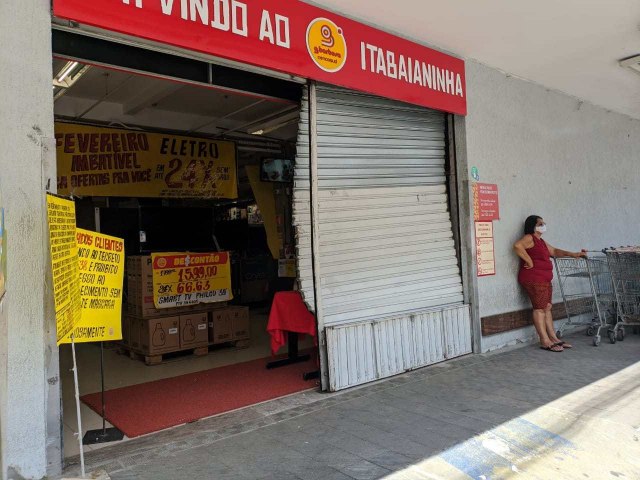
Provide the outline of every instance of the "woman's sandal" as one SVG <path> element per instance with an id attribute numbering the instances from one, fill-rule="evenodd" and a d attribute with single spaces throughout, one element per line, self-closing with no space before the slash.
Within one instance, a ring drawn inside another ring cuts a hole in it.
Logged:
<path id="1" fill-rule="evenodd" d="M 569 349 L 573 348 L 573 346 L 564 341 L 560 341 L 554 344 L 555 345 L 562 347 L 564 349 Z"/>
<path id="2" fill-rule="evenodd" d="M 541 349 L 552 352 L 559 353 L 563 351 L 563 347 L 558 344 L 553 344 L 549 346 L 540 346 Z"/>

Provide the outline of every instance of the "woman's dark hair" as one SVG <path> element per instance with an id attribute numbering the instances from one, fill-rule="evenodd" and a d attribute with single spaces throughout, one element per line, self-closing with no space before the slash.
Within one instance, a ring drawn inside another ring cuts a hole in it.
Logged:
<path id="1" fill-rule="evenodd" d="M 529 234 L 533 234 L 535 233 L 535 229 L 538 221 L 542 217 L 535 215 L 530 215 L 526 220 L 524 224 L 524 233 L 525 235 Z"/>

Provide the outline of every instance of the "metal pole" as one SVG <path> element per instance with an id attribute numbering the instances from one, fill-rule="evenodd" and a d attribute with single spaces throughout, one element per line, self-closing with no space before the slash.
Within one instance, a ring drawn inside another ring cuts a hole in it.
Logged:
<path id="1" fill-rule="evenodd" d="M 104 342 L 100 342 L 100 349 L 101 357 L 100 355 L 101 379 L 101 391 L 102 413 L 103 435 L 106 435 L 106 422 L 105 417 L 106 413 L 105 396 L 104 369 Z"/>
<path id="2" fill-rule="evenodd" d="M 73 363 L 73 367 L 75 392 L 76 404 L 77 416 L 78 430 L 77 435 L 79 446 L 81 466 L 81 475 L 84 479 L 85 475 L 85 466 L 84 457 L 83 440 L 82 431 L 81 412 L 79 391 L 76 356 L 75 343 L 74 339 L 74 335 L 71 336 L 72 341 L 71 345 L 72 347 Z"/>

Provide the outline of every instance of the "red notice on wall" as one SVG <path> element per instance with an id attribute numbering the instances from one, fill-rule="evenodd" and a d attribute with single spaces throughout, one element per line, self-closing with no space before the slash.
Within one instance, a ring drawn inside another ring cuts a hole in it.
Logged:
<path id="1" fill-rule="evenodd" d="M 494 184 L 474 183 L 473 186 L 473 198 L 474 218 L 476 222 L 489 222 L 500 219 L 499 201 L 498 186 Z"/>
<path id="2" fill-rule="evenodd" d="M 475 222 L 476 238 L 476 253 L 477 275 L 480 277 L 496 275 L 495 252 L 493 226 L 492 222 Z"/>
<path id="3" fill-rule="evenodd" d="M 294 75 L 447 112 L 464 115 L 467 111 L 464 61 L 460 59 L 371 27 L 298 0 L 204 0 L 198 1 L 156 0 L 53 0 L 53 12 L 56 17 L 95 27 Z"/>

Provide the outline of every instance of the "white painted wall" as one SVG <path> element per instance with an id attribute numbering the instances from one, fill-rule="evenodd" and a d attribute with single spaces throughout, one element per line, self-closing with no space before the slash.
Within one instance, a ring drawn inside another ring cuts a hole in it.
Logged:
<path id="1" fill-rule="evenodd" d="M 0 146 L 0 188 L 4 204 L 7 234 L 7 293 L 0 307 L 0 478 L 43 478 L 48 472 L 55 474 L 60 465 L 60 434 L 58 364 L 57 349 L 51 346 L 52 320 L 50 313 L 50 293 L 44 283 L 47 261 L 45 236 L 44 193 L 47 176 L 54 176 L 54 151 L 46 147 L 47 140 L 53 138 L 53 109 L 51 79 L 50 1 L 44 0 L 0 1 Z"/>
<path id="2" fill-rule="evenodd" d="M 480 172 L 480 182 L 499 184 L 501 211 L 501 221 L 494 222 L 497 276 L 477 278 L 481 317 L 528 308 L 529 304 L 516 282 L 518 263 L 511 245 L 522 233 L 523 222 L 529 214 L 542 215 L 548 224 L 549 230 L 544 239 L 553 245 L 568 250 L 583 248 L 598 250 L 609 245 L 640 244 L 640 162 L 640 121 L 581 102 L 577 99 L 507 75 L 473 61 L 467 61 L 468 115 L 464 121 L 468 170 L 459 174 L 470 176 L 469 168 L 477 166 Z M 531 329 L 522 329 L 517 334 L 511 333 L 483 338 L 482 347 L 483 351 L 531 337 Z M 557 287 L 554 300 L 561 300 Z"/>

